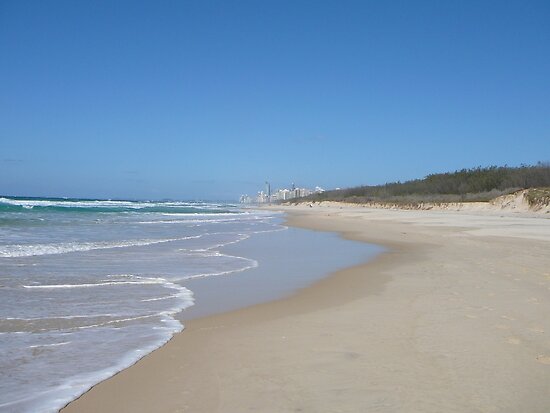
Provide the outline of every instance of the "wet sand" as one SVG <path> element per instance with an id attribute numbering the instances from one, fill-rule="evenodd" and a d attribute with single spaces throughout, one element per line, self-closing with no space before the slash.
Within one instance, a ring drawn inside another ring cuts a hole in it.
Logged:
<path id="1" fill-rule="evenodd" d="M 348 412 L 550 412 L 550 238 L 550 218 L 452 212 L 380 210 L 333 205 L 321 207 L 287 207 L 290 225 L 318 230 L 340 232 L 346 238 L 383 245 L 389 250 L 366 264 L 342 270 L 285 299 L 187 322 L 185 331 L 135 365 L 101 383 L 62 411 L 67 412 Z"/>

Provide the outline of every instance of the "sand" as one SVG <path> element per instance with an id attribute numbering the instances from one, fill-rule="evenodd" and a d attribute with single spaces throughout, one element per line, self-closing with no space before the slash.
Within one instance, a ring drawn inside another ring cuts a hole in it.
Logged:
<path id="1" fill-rule="evenodd" d="M 290 225 L 340 233 L 347 238 L 384 245 L 389 250 L 366 264 L 342 270 L 287 298 L 235 311 L 186 322 L 186 330 L 133 366 L 98 385 L 62 411 L 67 412 L 501 412 L 550 412 L 550 218 L 456 212 L 379 210 L 335 205 L 287 207 Z"/>

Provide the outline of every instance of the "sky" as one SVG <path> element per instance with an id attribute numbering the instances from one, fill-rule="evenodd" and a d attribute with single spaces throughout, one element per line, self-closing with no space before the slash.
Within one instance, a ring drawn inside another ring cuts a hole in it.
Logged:
<path id="1" fill-rule="evenodd" d="M 0 0 L 0 195 L 147 199 L 234 200 L 244 193 L 255 194 L 269 181 L 273 189 L 292 186 L 329 188 L 380 184 L 424 177 L 429 174 L 479 166 L 531 164 L 550 161 L 550 1 L 272 1 L 168 1 Z"/>

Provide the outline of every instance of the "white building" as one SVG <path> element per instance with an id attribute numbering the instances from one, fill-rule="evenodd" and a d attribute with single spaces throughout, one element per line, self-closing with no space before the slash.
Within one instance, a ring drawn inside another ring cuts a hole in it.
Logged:
<path id="1" fill-rule="evenodd" d="M 306 188 L 296 188 L 293 183 L 291 189 L 283 188 L 285 189 L 279 189 L 269 195 L 263 191 L 259 191 L 256 197 L 251 197 L 247 195 L 242 195 L 240 198 L 240 202 L 244 204 L 261 204 L 273 202 L 281 202 L 296 198 L 305 197 L 314 193 L 320 193 L 325 191 L 321 187 L 317 186 L 314 190 Z"/>

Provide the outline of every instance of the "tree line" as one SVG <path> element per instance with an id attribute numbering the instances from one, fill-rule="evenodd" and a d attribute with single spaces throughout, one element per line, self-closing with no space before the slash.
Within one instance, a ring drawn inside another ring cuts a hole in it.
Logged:
<path id="1" fill-rule="evenodd" d="M 550 187 L 550 163 L 539 162 L 535 165 L 522 165 L 518 167 L 498 166 L 480 167 L 460 170 L 453 172 L 430 174 L 424 178 L 402 182 L 395 182 L 372 186 L 362 186 L 344 189 L 326 191 L 322 193 L 309 196 L 300 200 L 321 201 L 328 200 L 354 202 L 433 202 L 484 201 L 522 189 Z"/>

